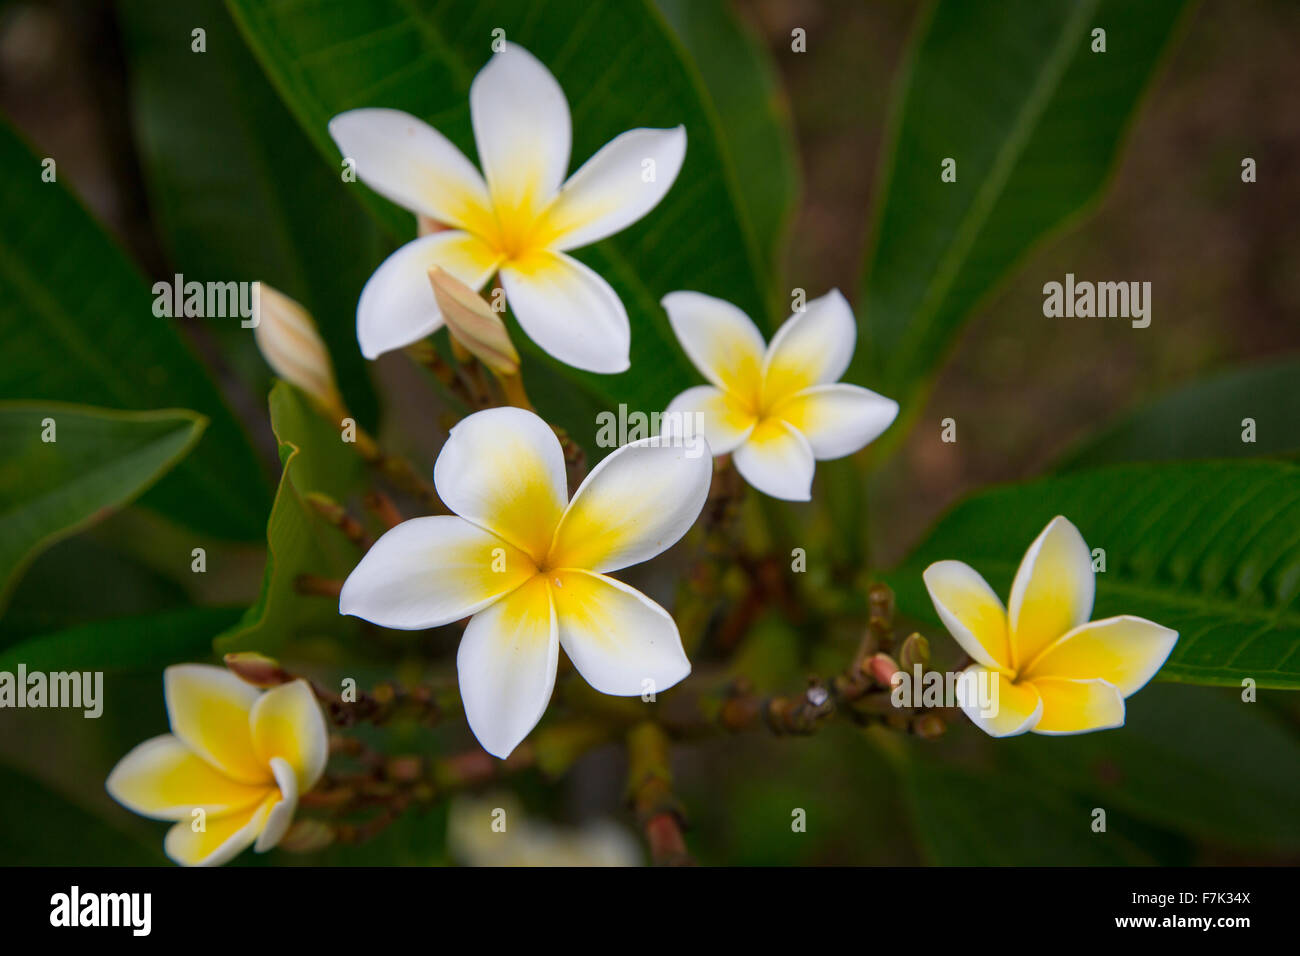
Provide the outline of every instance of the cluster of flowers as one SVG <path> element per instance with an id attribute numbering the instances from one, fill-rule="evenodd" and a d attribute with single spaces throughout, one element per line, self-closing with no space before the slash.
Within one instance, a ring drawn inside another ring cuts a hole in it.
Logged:
<path id="1" fill-rule="evenodd" d="M 504 406 L 471 414 L 454 427 L 435 464 L 433 484 L 451 514 L 405 520 L 377 540 L 342 586 L 339 610 L 391 629 L 426 629 L 469 618 L 457 655 L 459 686 L 470 728 L 487 752 L 505 759 L 541 719 L 551 697 L 561 646 L 582 678 L 603 694 L 630 696 L 671 688 L 691 672 L 676 624 L 665 609 L 609 574 L 653 558 L 675 544 L 697 520 L 710 489 L 712 458 L 655 437 L 625 445 L 600 461 L 569 499 L 563 450 L 552 428 L 530 410 Z M 475 292 L 496 277 L 522 330 L 554 358 L 584 370 L 614 374 L 630 367 L 630 327 L 622 302 L 605 280 L 567 253 L 624 229 L 654 208 L 672 186 L 686 155 L 685 129 L 628 131 L 612 140 L 567 180 L 571 137 L 569 106 L 555 77 L 528 52 L 512 44 L 492 58 L 470 86 L 470 109 L 482 173 L 440 133 L 411 115 L 387 109 L 358 109 L 334 117 L 329 132 L 366 184 L 432 225 L 382 263 L 360 295 L 357 320 L 360 349 L 369 358 L 416 343 L 446 323 L 446 305 L 429 278 L 448 275 Z M 693 290 L 672 292 L 662 302 L 681 347 L 708 383 L 685 390 L 667 411 L 698 414 L 712 456 L 730 454 L 739 473 L 758 491 L 786 500 L 809 500 L 816 461 L 852 455 L 882 433 L 899 413 L 896 401 L 839 380 L 855 351 L 856 323 L 846 299 L 835 289 L 791 316 L 768 344 L 743 310 Z M 1094 590 L 1091 554 L 1075 526 L 1058 516 L 1028 548 L 1005 607 L 979 574 L 960 561 L 938 562 L 924 579 L 942 621 L 979 669 L 988 669 L 1000 688 L 996 713 L 966 707 L 971 719 L 991 735 L 1082 732 L 1122 725 L 1125 699 L 1155 675 L 1178 634 L 1136 617 L 1090 622 Z M 299 795 L 315 783 L 325 764 L 325 726 L 309 688 L 300 681 L 262 693 L 222 669 L 188 665 L 168 669 L 165 688 L 173 733 L 142 744 L 124 758 L 108 780 L 111 795 L 136 812 L 175 821 L 165 848 L 178 863 L 221 863 L 250 845 L 267 850 L 283 836 Z M 269 289 L 258 339 L 277 372 L 335 407 L 338 393 L 322 346 L 302 308 Z M 201 809 L 207 828 L 195 831 L 189 818 Z"/>

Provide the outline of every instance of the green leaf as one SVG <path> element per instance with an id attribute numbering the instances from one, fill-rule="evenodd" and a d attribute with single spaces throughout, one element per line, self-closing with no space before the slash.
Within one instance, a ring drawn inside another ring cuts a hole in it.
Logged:
<path id="1" fill-rule="evenodd" d="M 5 123 L 0 123 L 0 333 L 6 345 L 6 360 L 0 364 L 0 399 L 73 401 L 139 410 L 170 406 L 193 409 L 208 418 L 210 424 L 194 453 L 141 502 L 191 527 L 229 539 L 255 538 L 269 504 L 267 480 L 246 438 L 203 366 L 197 361 L 171 321 L 153 316 L 153 295 L 126 258 L 60 184 L 41 182 L 42 165 Z"/>
<path id="2" fill-rule="evenodd" d="M 248 50 L 220 0 L 201 0 L 183 5 L 160 0 L 128 0 L 117 7 L 128 47 L 134 126 L 154 211 L 176 271 L 196 280 L 265 281 L 302 303 L 312 314 L 331 353 L 348 409 L 364 424 L 377 419 L 376 402 L 356 339 L 355 310 L 361 287 L 389 246 L 354 195 L 341 188 L 339 173 L 322 166 L 312 144 L 300 130 Z M 251 367 L 259 393 L 269 388 L 269 373 L 248 331 L 232 323 L 217 329 L 237 363 Z M 201 23 L 206 32 L 207 53 L 198 56 L 191 51 L 190 29 Z"/>
<path id="3" fill-rule="evenodd" d="M 241 614 L 240 609 L 193 607 L 102 621 L 29 638 L 0 652 L 0 671 L 13 671 L 21 661 L 31 671 L 85 670 L 108 671 L 139 669 L 160 669 L 174 663 L 206 659 L 211 653 L 213 636 L 235 623 Z"/>
<path id="4" fill-rule="evenodd" d="M 219 653 L 250 650 L 274 654 L 288 640 L 355 631 L 356 620 L 339 615 L 337 599 L 300 594 L 294 583 L 301 573 L 340 579 L 350 572 L 360 558 L 354 546 L 336 529 L 325 522 L 307 503 L 306 496 L 313 492 L 323 493 L 345 504 L 365 469 L 353 446 L 342 442 L 338 428 L 320 416 L 304 393 L 286 383 L 278 381 L 270 395 L 271 424 L 278 440 L 283 469 L 267 529 L 268 553 L 261 594 L 239 623 L 216 638 L 215 647 Z"/>
<path id="5" fill-rule="evenodd" d="M 0 445 L 8 452 L 0 468 L 0 612 L 5 606 L 18 577 L 40 550 L 79 531 L 111 511 L 131 502 L 168 472 L 195 446 L 207 423 L 203 417 L 187 410 L 120 412 L 49 402 L 0 402 Z"/>
<path id="6" fill-rule="evenodd" d="M 597 4 L 582 0 L 559 0 L 544 6 L 474 0 L 453 0 L 422 12 L 404 0 L 324 0 L 308 6 L 286 0 L 226 0 L 255 53 L 333 171 L 339 168 L 339 155 L 326 130 L 329 119 L 346 108 L 383 107 L 403 109 L 430 122 L 473 158 L 474 154 L 468 103 L 469 84 L 490 57 L 494 29 L 536 54 L 558 78 L 573 110 L 573 164 L 581 163 L 613 137 L 630 128 L 686 126 L 689 143 L 684 168 L 666 198 L 639 223 L 577 255 L 614 286 L 630 314 L 633 369 L 614 377 L 580 372 L 549 359 L 514 327 L 533 401 L 584 444 L 591 445 L 597 426 L 590 414 L 575 416 L 571 399 L 534 386 L 533 368 L 542 367 L 606 408 L 621 402 L 646 412 L 662 409 L 678 392 L 701 381 L 676 341 L 658 301 L 671 290 L 693 289 L 730 299 L 761 322 L 765 313 L 755 245 L 735 212 L 735 188 L 706 99 L 667 27 L 646 0 Z M 394 237 L 406 240 L 414 236 L 414 218 L 355 184 L 337 187 L 362 190 L 368 204 Z"/>
<path id="7" fill-rule="evenodd" d="M 1063 225 L 1101 194 L 1141 98 L 1187 0 L 1077 0 L 1067 3 L 1012 0 L 995 4 L 944 2 L 933 5 L 910 55 L 893 118 L 892 148 L 883 166 L 874 244 L 860 302 L 863 337 L 851 374 L 898 399 L 915 413 L 928 378 L 933 375 L 964 320 L 1037 241 Z M 1107 52 L 1092 53 L 1092 29 L 1106 29 Z M 941 182 L 941 162 L 956 160 L 956 182 Z"/>
<path id="8" fill-rule="evenodd" d="M 790 109 L 772 60 L 760 36 L 733 8 L 729 0 L 656 0 L 656 5 L 689 52 L 706 88 L 739 186 L 740 210 L 750 225 L 766 268 L 770 271 L 769 294 L 784 301 L 785 293 L 780 270 L 787 232 L 799 194 L 799 172 Z"/>
<path id="9" fill-rule="evenodd" d="M 1178 830 L 1215 844 L 1291 854 L 1300 848 L 1300 817 L 1294 811 L 1300 804 L 1300 743 L 1255 703 L 1244 703 L 1236 691 L 1157 685 L 1142 690 L 1127 702 L 1127 722 L 1121 730 L 1062 737 L 1027 736 L 998 742 L 1005 756 L 1024 771 L 1086 796 L 1091 806 L 1114 807 L 1155 826 Z"/>
<path id="10" fill-rule="evenodd" d="M 0 858 L 7 866 L 156 866 L 165 864 L 161 836 L 155 847 L 150 848 L 23 773 L 0 765 L 0 788 L 10 812 L 0 814 Z"/>
<path id="11" fill-rule="evenodd" d="M 1300 688 L 1300 467 L 1269 461 L 1124 465 L 993 489 L 970 498 L 947 514 L 903 565 L 885 577 L 896 591 L 900 609 L 935 626 L 934 633 L 942 633 L 920 575 L 931 562 L 947 559 L 963 560 L 983 575 L 1004 600 L 1024 551 L 1053 516 L 1063 514 L 1077 525 L 1089 547 L 1105 549 L 1106 571 L 1098 574 L 1094 620 L 1125 613 L 1144 617 L 1179 631 L 1180 638 L 1158 677 L 1167 681 L 1235 685 L 1250 677 L 1261 687 Z"/>
<path id="12" fill-rule="evenodd" d="M 1068 452 L 1057 466 L 1058 471 L 1073 471 L 1117 462 L 1197 458 L 1228 458 L 1296 455 L 1300 447 L 1300 358 L 1291 357 L 1245 367 L 1171 391 L 1130 414 Z M 1254 442 L 1243 441 L 1244 419 L 1254 420 Z"/>

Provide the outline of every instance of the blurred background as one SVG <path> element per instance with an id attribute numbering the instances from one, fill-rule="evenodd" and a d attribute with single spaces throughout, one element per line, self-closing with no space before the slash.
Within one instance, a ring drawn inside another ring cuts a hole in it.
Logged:
<path id="1" fill-rule="evenodd" d="M 1219 369 L 1300 349 L 1300 133 L 1294 91 L 1300 88 L 1300 6 L 1290 0 L 1206 0 L 1191 10 L 1141 109 L 1110 186 L 1090 213 L 1035 249 L 967 325 L 901 452 L 873 476 L 874 544 L 884 565 L 900 559 L 945 508 L 975 486 L 1037 475 L 1077 440 L 1136 404 Z M 1154 685 L 1133 701 L 1122 748 L 1106 734 L 1068 740 L 992 742 L 963 725 L 935 745 L 830 727 L 810 739 L 727 738 L 682 748 L 676 755 L 677 791 L 692 817 L 691 850 L 705 863 L 1300 863 L 1298 707 L 1277 693 L 1244 715 L 1231 689 Z M 778 107 L 792 123 L 801 189 L 784 256 L 785 282 L 817 294 L 835 285 L 855 299 L 896 78 L 919 6 L 903 0 L 741 0 L 731 6 L 750 37 L 770 57 Z M 130 67 L 130 38 L 148 32 L 124 22 L 115 4 L 67 1 L 0 5 L 0 108 L 40 154 L 58 158 L 60 177 L 119 239 L 150 280 L 179 271 L 164 240 L 138 146 L 150 129 Z M 142 701 L 135 715 L 90 722 L 65 714 L 0 714 L 0 862 L 161 862 L 162 828 L 116 808 L 102 792 L 102 779 L 120 753 L 164 727 L 158 675 L 112 675 L 110 692 Z M 77 623 L 80 606 L 91 617 L 126 615 L 140 607 L 183 606 L 191 595 L 113 544 L 135 533 L 139 517 L 126 514 L 46 552 L 26 575 L 2 624 L 10 638 Z M 559 786 L 529 775 L 511 783 L 530 812 L 572 826 L 600 818 L 629 829 L 618 748 L 604 747 L 580 760 Z M 1042 286 L 1068 272 L 1081 278 L 1150 280 L 1154 291 L 1151 334 L 1120 334 L 1104 320 L 1054 321 L 1042 316 Z M 186 330 L 273 467 L 275 452 L 263 401 L 270 376 L 247 338 L 227 341 L 195 321 Z M 472 863 L 448 845 L 445 806 L 398 824 L 370 845 L 303 857 L 306 862 Z M 805 659 L 788 624 L 774 619 L 756 627 L 765 643 L 756 685 L 778 691 L 823 662 Z M 240 604 L 256 593 L 262 564 L 255 548 L 204 583 L 210 603 Z M 401 363 L 379 363 L 383 396 L 428 388 Z M 1124 836 L 1093 840 L 1086 813 L 1102 800 Z M 939 442 L 939 420 L 959 416 L 962 441 Z M 439 733 L 410 729 L 402 746 L 439 746 Z M 1248 155 L 1258 163 L 1258 183 L 1242 184 L 1239 162 Z M 809 54 L 790 54 L 794 28 L 808 31 Z M 790 831 L 793 808 L 808 810 L 807 833 Z M 892 750 L 922 748 L 902 773 Z M 443 436 L 430 427 L 425 452 L 436 450 Z"/>

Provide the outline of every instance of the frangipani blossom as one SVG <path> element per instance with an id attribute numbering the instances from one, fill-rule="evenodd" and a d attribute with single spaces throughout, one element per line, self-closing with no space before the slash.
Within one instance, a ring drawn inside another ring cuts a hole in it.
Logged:
<path id="1" fill-rule="evenodd" d="M 1031 731 L 1042 734 L 1071 734 L 1122 726 L 1125 720 L 1125 699 L 1145 685 L 1163 665 L 1178 638 L 1177 632 L 1139 617 L 1119 616 L 1091 622 L 1095 585 L 1091 553 L 1075 525 L 1058 515 L 1029 547 L 1014 578 L 1007 610 L 981 575 L 961 561 L 940 561 L 927 568 L 923 576 L 938 615 L 961 647 L 976 661 L 966 672 L 983 673 L 998 685 L 995 713 L 985 713 L 970 694 L 961 704 L 970 719 L 991 736 L 1000 737 Z"/>
<path id="2" fill-rule="evenodd" d="M 328 129 L 344 156 L 354 161 L 358 177 L 386 198 L 447 228 L 407 243 L 384 262 L 366 284 L 358 305 L 358 340 L 368 359 L 417 341 L 443 325 L 429 282 L 428 268 L 437 265 L 477 291 L 496 273 L 523 331 L 554 357 L 577 368 L 609 374 L 629 368 L 630 327 L 624 305 L 606 281 L 566 252 L 597 242 L 637 221 L 657 205 L 674 182 L 686 153 L 685 129 L 633 129 L 616 136 L 566 181 L 571 145 L 571 118 L 564 92 L 546 66 L 513 42 L 494 55 L 470 84 L 470 113 L 482 174 L 447 138 L 414 116 L 393 109 L 357 109 L 334 116 Z"/>
<path id="3" fill-rule="evenodd" d="M 262 692 L 221 667 L 187 664 L 168 667 L 164 673 L 165 700 L 172 732 L 145 741 L 122 758 L 107 778 L 106 789 L 115 800 L 136 813 L 156 819 L 177 821 L 165 836 L 164 849 L 169 858 L 182 865 L 220 865 L 252 845 L 258 853 L 269 850 L 282 839 L 294 816 L 300 795 L 310 790 L 322 776 L 328 757 L 328 737 L 323 717 L 309 685 L 301 679 Z"/>
<path id="4" fill-rule="evenodd" d="M 737 470 L 753 487 L 773 497 L 790 500 L 809 500 L 816 460 L 836 459 L 856 452 L 884 432 L 898 414 L 898 403 L 865 388 L 837 382 L 851 361 L 856 341 L 856 324 L 847 301 L 837 289 L 811 302 L 784 322 L 767 347 L 756 325 L 743 311 L 726 301 L 696 292 L 672 292 L 662 300 L 674 332 L 691 361 L 712 384 L 686 389 L 669 404 L 669 415 L 700 413 L 704 434 L 715 456 L 731 452 Z"/>
<path id="5" fill-rule="evenodd" d="M 691 671 L 675 623 L 663 608 L 606 573 L 651 559 L 674 544 L 693 525 L 707 497 L 713 468 L 706 449 L 670 446 L 652 438 L 620 447 L 594 467 L 569 502 L 563 449 L 551 428 L 534 413 L 504 406 L 475 413 L 455 425 L 435 464 L 434 481 L 439 497 L 454 514 L 410 519 L 389 530 L 374 544 L 343 584 L 339 610 L 391 629 L 425 629 L 469 617 L 457 656 L 460 690 L 469 726 L 486 751 L 504 760 L 540 720 L 552 693 L 561 646 L 584 679 L 601 693 L 628 697 L 667 689 Z"/>

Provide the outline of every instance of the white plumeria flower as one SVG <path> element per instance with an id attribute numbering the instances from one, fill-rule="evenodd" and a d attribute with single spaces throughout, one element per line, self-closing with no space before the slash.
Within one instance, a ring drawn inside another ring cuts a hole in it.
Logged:
<path id="1" fill-rule="evenodd" d="M 169 667 L 164 673 L 165 700 L 172 732 L 143 742 L 122 758 L 107 778 L 106 787 L 112 798 L 136 813 L 156 819 L 176 821 L 163 841 L 166 855 L 181 865 L 218 865 L 229 861 L 252 844 L 258 853 L 271 849 L 282 839 L 293 818 L 299 797 L 317 784 L 328 760 L 328 736 L 323 716 L 308 684 L 300 679 L 263 692 L 221 667 L 188 664 Z"/>
<path id="2" fill-rule="evenodd" d="M 517 44 L 509 44 L 481 69 L 469 88 L 471 118 L 482 174 L 445 136 L 414 116 L 393 109 L 357 109 L 334 116 L 328 129 L 345 158 L 355 161 L 358 178 L 393 202 L 449 228 L 406 243 L 381 265 L 363 289 L 358 308 L 358 340 L 368 359 L 419 340 L 442 325 L 427 273 L 435 264 L 478 291 L 497 273 L 510 305 L 523 330 L 548 353 L 571 366 L 614 374 L 629 368 L 630 327 L 624 306 L 612 288 L 597 274 L 566 253 L 625 229 L 655 207 L 673 184 L 685 156 L 685 128 L 629 130 L 611 140 L 566 181 L 571 145 L 571 116 L 562 88 L 543 64 Z"/>
<path id="3" fill-rule="evenodd" d="M 766 348 L 761 332 L 742 310 L 723 300 L 689 290 L 671 293 L 661 300 L 678 340 L 694 365 L 713 384 L 686 389 L 672 401 L 666 413 L 678 422 L 677 415 L 699 414 L 707 440 L 715 456 L 731 452 L 737 470 L 753 487 L 773 497 L 790 500 L 809 500 L 816 460 L 836 459 L 857 451 L 880 435 L 898 415 L 898 403 L 865 388 L 837 382 L 851 361 L 856 341 L 856 323 L 847 301 L 836 288 L 787 319 Z"/>
<path id="4" fill-rule="evenodd" d="M 971 693 L 959 701 L 970 719 L 990 736 L 1003 737 L 1031 731 L 1041 734 L 1072 734 L 1123 726 L 1125 719 L 1125 700 L 1155 676 L 1177 642 L 1177 632 L 1145 619 L 1126 615 L 1090 622 L 1096 589 L 1091 553 L 1077 528 L 1063 516 L 1055 517 L 1028 548 L 1012 584 L 1008 610 L 980 574 L 964 562 L 949 560 L 934 563 L 922 574 L 937 613 L 956 641 L 976 663 L 965 670 L 997 684 L 996 707 L 983 707 Z"/>
<path id="5" fill-rule="evenodd" d="M 452 854 L 465 865 L 479 867 L 634 867 L 642 865 L 643 855 L 638 842 L 625 828 L 606 820 L 588 822 L 579 827 L 564 827 L 527 816 L 517 799 L 511 794 L 498 794 L 477 798 L 457 798 L 450 803 L 447 827 L 447 845 Z"/>
<path id="6" fill-rule="evenodd" d="M 669 446 L 651 438 L 623 446 L 598 463 L 568 502 L 564 455 L 553 430 L 533 412 L 505 406 L 474 413 L 455 425 L 436 462 L 433 476 L 439 497 L 454 514 L 409 519 L 382 535 L 348 577 L 340 594 L 340 610 L 388 628 L 424 630 L 470 616 L 457 655 L 460 690 L 469 726 L 486 751 L 504 760 L 540 720 L 552 693 L 561 645 L 582 677 L 601 693 L 628 697 L 670 688 L 691 671 L 675 623 L 663 608 L 606 573 L 648 560 L 672 546 L 694 524 L 707 496 L 713 467 L 706 449 Z"/>

